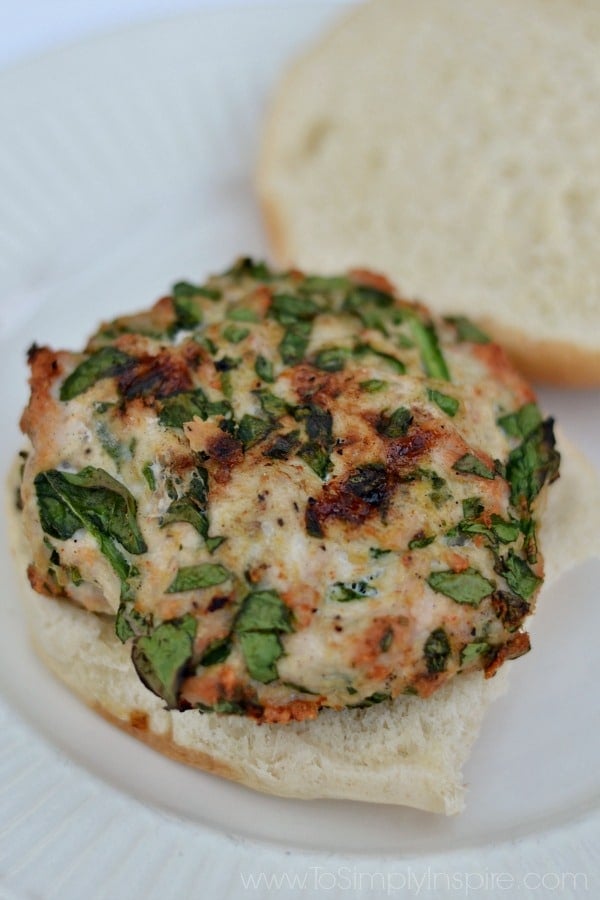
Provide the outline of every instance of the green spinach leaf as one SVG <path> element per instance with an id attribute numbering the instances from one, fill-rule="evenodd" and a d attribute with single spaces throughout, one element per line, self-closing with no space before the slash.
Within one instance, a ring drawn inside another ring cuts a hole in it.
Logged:
<path id="1" fill-rule="evenodd" d="M 61 387 L 59 396 L 61 401 L 68 401 L 85 392 L 98 381 L 119 374 L 135 363 L 135 359 L 112 346 L 105 346 L 86 359 L 66 378 Z"/>
<path id="2" fill-rule="evenodd" d="M 268 383 L 274 383 L 275 380 L 273 363 L 262 355 L 257 355 L 255 363 L 255 372 L 262 380 Z"/>
<path id="3" fill-rule="evenodd" d="M 399 407 L 389 416 L 384 412 L 381 413 L 376 424 L 376 430 L 380 434 L 391 439 L 396 439 L 406 435 L 413 420 L 413 416 L 410 410 L 406 407 Z"/>
<path id="4" fill-rule="evenodd" d="M 345 584 L 346 583 L 337 582 L 330 586 L 326 593 L 326 601 L 347 602 L 355 600 L 360 600 L 377 595 L 378 591 L 374 586 L 365 581 L 359 581 L 361 580 Z"/>
<path id="5" fill-rule="evenodd" d="M 432 572 L 426 581 L 434 591 L 441 593 L 459 603 L 478 606 L 483 599 L 491 595 L 494 590 L 495 585 L 474 568 L 469 568 L 462 572 L 455 572 L 451 570 Z"/>
<path id="6" fill-rule="evenodd" d="M 542 417 L 538 407 L 535 403 L 528 403 L 515 412 L 502 416 L 497 420 L 497 424 L 511 437 L 519 437 L 524 438 L 540 425 L 542 421 Z"/>
<path id="7" fill-rule="evenodd" d="M 425 372 L 429 377 L 447 381 L 452 381 L 447 364 L 440 348 L 437 334 L 433 324 L 425 324 L 415 315 L 411 315 L 410 324 L 412 334 L 420 353 L 422 366 Z"/>
<path id="8" fill-rule="evenodd" d="M 559 476 L 560 454 L 555 448 L 555 442 L 552 419 L 547 419 L 531 431 L 519 446 L 510 452 L 506 468 L 506 475 L 511 487 L 511 503 L 519 509 L 524 505 L 527 509 L 539 493 L 545 483 L 551 483 Z"/>
<path id="9" fill-rule="evenodd" d="M 232 577 L 231 572 L 223 566 L 219 564 L 205 563 L 194 565 L 179 568 L 179 569 L 174 579 L 167 589 L 167 593 L 178 593 L 210 587 L 223 583 Z"/>
<path id="10" fill-rule="evenodd" d="M 248 594 L 244 599 L 235 621 L 234 629 L 237 634 L 247 632 L 264 631 L 293 632 L 291 610 L 281 599 L 278 593 L 273 590 L 260 590 Z"/>
<path id="11" fill-rule="evenodd" d="M 450 322 L 456 329 L 458 341 L 463 342 L 469 342 L 483 344 L 490 342 L 490 338 L 482 331 L 469 319 L 463 316 L 446 317 L 446 321 Z"/>
<path id="12" fill-rule="evenodd" d="M 196 619 L 189 614 L 182 618 L 164 622 L 154 629 L 151 634 L 135 638 L 132 647 L 132 662 L 142 682 L 154 693 L 165 701 L 169 709 L 176 709 L 178 705 L 178 692 L 185 667 L 190 661 L 193 655 L 193 648 L 197 625 Z"/>
<path id="13" fill-rule="evenodd" d="M 293 632 L 291 610 L 283 602 L 276 591 L 270 590 L 254 591 L 246 596 L 234 623 L 234 631 L 238 637 L 247 668 L 252 678 L 263 683 L 268 683 L 277 679 L 278 675 L 275 663 L 283 653 L 283 646 L 278 634 Z"/>
<path id="14" fill-rule="evenodd" d="M 459 408 L 459 401 L 455 398 L 434 389 L 428 388 L 428 398 L 434 402 L 441 410 L 451 417 L 455 416 Z"/>
<path id="15" fill-rule="evenodd" d="M 472 474 L 486 479 L 493 480 L 496 476 L 496 472 L 474 454 L 468 453 L 462 456 L 453 464 L 452 469 L 462 474 Z"/>
<path id="16" fill-rule="evenodd" d="M 529 601 L 539 585 L 541 584 L 543 579 L 535 575 L 525 560 L 516 555 L 513 550 L 509 550 L 507 556 L 498 560 L 498 572 L 503 575 L 511 590 L 524 600 Z"/>
<path id="17" fill-rule="evenodd" d="M 239 635 L 240 644 L 249 674 L 254 679 L 262 683 L 269 683 L 279 678 L 275 663 L 283 654 L 283 647 L 277 634 L 273 632 L 246 632 Z"/>
<path id="18" fill-rule="evenodd" d="M 424 655 L 428 672 L 432 674 L 443 672 L 447 669 L 447 662 L 451 652 L 450 644 L 446 633 L 443 628 L 438 628 L 431 632 L 426 641 L 424 647 Z"/>
<path id="19" fill-rule="evenodd" d="M 52 470 L 39 473 L 34 480 L 42 529 L 52 536 L 65 540 L 70 538 L 79 528 L 83 528 L 97 540 L 101 551 L 123 582 L 131 575 L 131 565 L 116 546 L 116 542 L 133 554 L 142 554 L 148 550 L 136 520 L 137 506 L 133 496 L 124 485 L 112 477 L 105 470 L 89 466 L 77 473 L 69 473 Z"/>

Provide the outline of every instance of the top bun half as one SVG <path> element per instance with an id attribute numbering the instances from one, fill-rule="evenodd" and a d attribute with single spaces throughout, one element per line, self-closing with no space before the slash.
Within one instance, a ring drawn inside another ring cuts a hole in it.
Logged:
<path id="1" fill-rule="evenodd" d="M 600 6 L 591 0 L 462 0 L 415 3 L 404 0 L 372 0 L 344 17 L 286 74 L 275 96 L 264 137 L 258 184 L 273 251 L 279 263 L 326 271 L 366 265 L 388 273 L 406 295 L 423 300 L 439 313 L 466 313 L 503 342 L 525 374 L 537 380 L 573 386 L 600 385 L 600 103 Z"/>

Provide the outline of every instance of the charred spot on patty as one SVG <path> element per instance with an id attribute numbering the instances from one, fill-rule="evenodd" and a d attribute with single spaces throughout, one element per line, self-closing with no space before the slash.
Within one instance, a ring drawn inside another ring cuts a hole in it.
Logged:
<path id="1" fill-rule="evenodd" d="M 118 377 L 118 385 L 121 393 L 127 401 L 139 397 L 147 397 L 166 398 L 185 391 L 191 390 L 193 384 L 188 367 L 183 359 L 166 350 L 154 356 L 147 355 L 136 360 L 135 364 L 123 371 Z"/>
<path id="2" fill-rule="evenodd" d="M 305 514 L 307 529 L 311 535 L 320 537 L 324 535 L 323 526 L 330 519 L 336 519 L 351 525 L 362 525 L 369 517 L 379 514 L 384 514 L 390 499 L 391 491 L 387 470 L 382 463 L 369 463 L 355 469 L 345 480 L 337 479 L 325 484 L 318 498 L 309 498 Z"/>

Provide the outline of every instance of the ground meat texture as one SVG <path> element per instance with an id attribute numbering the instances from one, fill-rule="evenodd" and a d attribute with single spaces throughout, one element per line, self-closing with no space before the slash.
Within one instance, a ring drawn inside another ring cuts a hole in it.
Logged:
<path id="1" fill-rule="evenodd" d="M 559 473 L 551 420 L 543 421 L 531 390 L 499 349 L 476 330 L 470 342 L 452 320 L 435 320 L 424 306 L 400 298 L 386 280 L 364 270 L 332 278 L 269 270 L 264 264 L 241 258 L 232 268 L 200 285 L 181 281 L 150 310 L 102 324 L 81 354 L 34 345 L 29 352 L 32 394 L 21 425 L 33 444 L 24 466 L 21 497 L 31 553 L 30 580 L 34 588 L 114 617 L 117 636 L 131 647 L 132 660 L 142 682 L 171 708 L 249 715 L 253 720 L 283 723 L 316 716 L 321 708 L 369 705 L 409 692 L 427 696 L 460 672 L 479 667 L 490 677 L 504 661 L 529 649 L 522 621 L 533 611 L 543 576 L 543 562 L 535 537 L 543 492 Z"/>

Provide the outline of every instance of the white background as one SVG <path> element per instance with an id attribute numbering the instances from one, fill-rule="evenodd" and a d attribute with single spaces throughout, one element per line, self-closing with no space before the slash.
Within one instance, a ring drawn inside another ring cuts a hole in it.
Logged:
<path id="1" fill-rule="evenodd" d="M 28 57 L 68 44 L 95 33 L 105 33 L 131 23 L 174 16 L 181 12 L 207 7 L 242 6 L 257 5 L 257 0 L 96 0 L 9 0 L 0 0 L 0 69 L 19 62 Z M 278 0 L 258 0 L 261 6 L 278 4 Z M 286 0 L 301 5 L 312 0 Z M 349 0 L 332 0 L 342 5 Z"/>

